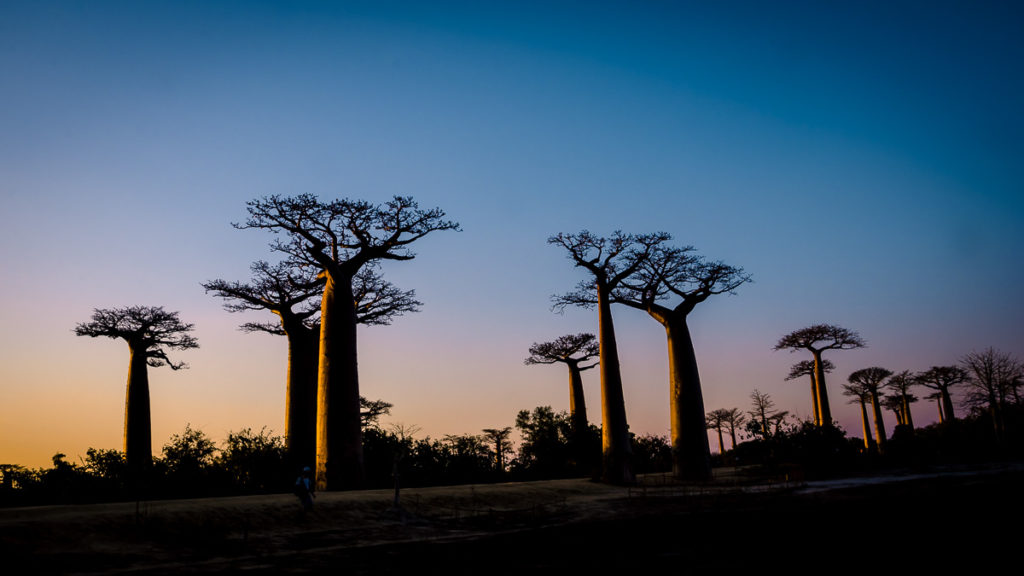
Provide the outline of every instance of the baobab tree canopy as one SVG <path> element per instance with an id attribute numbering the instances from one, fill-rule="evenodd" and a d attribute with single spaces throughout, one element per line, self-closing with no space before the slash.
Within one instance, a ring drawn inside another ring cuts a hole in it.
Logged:
<path id="1" fill-rule="evenodd" d="M 809 350 L 813 354 L 815 387 L 818 417 L 822 426 L 832 426 L 832 420 L 825 379 L 825 373 L 823 361 L 821 355 L 823 351 L 833 349 L 848 349 L 865 347 L 865 343 L 856 332 L 838 326 L 825 324 L 818 324 L 792 332 L 782 337 L 775 346 L 774 350 L 788 349 L 792 351 L 803 349 Z"/>
<path id="2" fill-rule="evenodd" d="M 198 342 L 190 333 L 195 325 L 183 323 L 179 318 L 178 312 L 166 312 L 163 307 L 133 306 L 124 308 L 95 309 L 90 322 L 78 324 L 73 331 L 79 336 L 119 338 L 124 339 L 129 345 L 133 353 L 144 355 L 147 365 L 153 367 L 168 366 L 173 370 L 187 368 L 187 364 L 183 362 L 174 363 L 167 355 L 167 350 L 184 350 L 198 347 Z"/>
<path id="3" fill-rule="evenodd" d="M 173 371 L 188 367 L 184 362 L 175 363 L 168 356 L 168 350 L 184 350 L 198 347 L 198 342 L 190 333 L 194 325 L 183 323 L 176 312 L 167 312 L 161 307 L 133 306 L 124 308 L 95 309 L 90 322 L 78 324 L 73 331 L 79 336 L 119 338 L 127 342 L 130 352 L 130 358 L 125 405 L 124 450 L 127 462 L 134 469 L 147 465 L 152 461 L 150 398 L 147 367 L 169 366 Z"/>
<path id="4" fill-rule="evenodd" d="M 599 355 L 599 344 L 595 336 L 589 333 L 581 333 L 562 336 L 553 341 L 541 343 L 534 343 L 529 349 L 530 356 L 525 359 L 524 363 L 528 365 L 539 364 L 551 364 L 557 362 L 582 362 Z M 580 367 L 581 371 L 594 366 Z"/>

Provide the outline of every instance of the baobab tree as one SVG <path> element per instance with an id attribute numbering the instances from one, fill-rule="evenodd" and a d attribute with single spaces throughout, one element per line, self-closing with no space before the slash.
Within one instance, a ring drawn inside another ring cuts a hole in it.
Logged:
<path id="1" fill-rule="evenodd" d="M 967 379 L 967 374 L 963 369 L 957 366 L 933 366 L 929 370 L 917 373 L 915 377 L 918 384 L 934 391 L 939 395 L 941 421 L 956 419 L 950 389 L 964 383 Z"/>
<path id="2" fill-rule="evenodd" d="M 510 427 L 505 427 L 500 429 L 483 429 L 484 439 L 493 443 L 496 462 L 496 470 L 500 473 L 505 472 L 505 461 L 504 456 L 511 448 L 511 444 L 509 438 L 512 428 Z"/>
<path id="3" fill-rule="evenodd" d="M 789 374 L 785 379 L 787 381 L 794 380 L 801 377 L 809 376 L 812 400 L 813 420 L 815 426 L 822 426 L 819 410 L 819 404 L 817 395 L 815 375 L 815 365 L 813 360 L 804 360 L 793 365 Z M 823 372 L 828 373 L 833 371 L 835 367 L 833 363 L 827 359 L 823 359 Z"/>
<path id="4" fill-rule="evenodd" d="M 752 420 L 756 425 L 754 429 L 762 436 L 764 440 L 768 440 L 772 435 L 772 428 L 771 423 L 776 421 L 779 413 L 774 408 L 774 403 L 768 394 L 760 392 L 756 388 L 750 395 L 752 409 L 748 412 Z"/>
<path id="5" fill-rule="evenodd" d="M 865 449 L 870 451 L 873 447 L 873 442 L 870 430 L 866 405 L 871 401 L 871 393 L 867 388 L 859 384 L 848 383 L 842 385 L 843 395 L 847 396 L 852 398 L 850 403 L 859 403 L 861 408 L 862 426 Z"/>
<path id="6" fill-rule="evenodd" d="M 728 411 L 724 409 L 717 409 L 707 413 L 706 418 L 706 425 L 707 429 L 712 429 L 716 431 L 719 445 L 719 454 L 725 454 L 723 435 L 723 429 L 726 423 L 725 419 L 727 415 Z"/>
<path id="7" fill-rule="evenodd" d="M 775 346 L 774 350 L 788 349 L 792 351 L 806 349 L 812 353 L 814 365 L 815 383 L 820 421 L 821 426 L 833 426 L 833 422 L 830 409 L 825 381 L 825 373 L 822 355 L 825 350 L 862 348 L 867 345 L 856 332 L 838 326 L 825 324 L 818 324 L 795 331 L 782 337 Z"/>
<path id="8" fill-rule="evenodd" d="M 569 375 L 570 413 L 574 434 L 578 435 L 586 431 L 589 425 L 581 373 L 598 365 L 598 362 L 583 364 L 599 355 L 599 345 L 594 335 L 589 333 L 562 336 L 553 341 L 533 344 L 529 349 L 530 356 L 523 361 L 527 365 L 563 363 L 568 367 Z"/>
<path id="9" fill-rule="evenodd" d="M 356 275 L 365 265 L 382 260 L 409 260 L 415 257 L 408 245 L 435 231 L 460 229 L 458 224 L 448 220 L 440 209 L 421 210 L 412 198 L 397 196 L 382 205 L 347 199 L 324 202 L 309 194 L 292 197 L 271 196 L 247 202 L 248 221 L 234 226 L 241 229 L 256 228 L 284 234 L 272 244 L 272 248 L 298 263 L 311 266 L 323 277 L 324 287 L 321 299 L 318 377 L 317 452 L 317 487 L 323 489 L 355 488 L 362 484 L 364 476 L 360 419 L 356 326 L 358 322 L 353 285 Z"/>
<path id="10" fill-rule="evenodd" d="M 850 384 L 863 388 L 870 396 L 873 412 L 877 449 L 881 452 L 885 451 L 886 436 L 879 395 L 879 391 L 885 379 L 892 375 L 892 371 L 879 367 L 871 367 L 852 372 L 848 378 Z"/>
<path id="11" fill-rule="evenodd" d="M 916 397 L 910 393 L 910 388 L 918 383 L 913 377 L 909 371 L 902 371 L 902 372 L 892 375 L 886 383 L 887 388 L 894 391 L 895 395 L 900 399 L 900 408 L 898 412 L 899 423 L 908 427 L 913 431 L 914 425 L 910 408 L 910 404 L 917 401 Z"/>
<path id="12" fill-rule="evenodd" d="M 746 416 L 737 406 L 730 409 L 724 409 L 723 418 L 724 423 L 728 426 L 733 450 L 737 445 L 737 441 L 736 430 L 743 427 L 746 422 Z"/>
<path id="13" fill-rule="evenodd" d="M 175 371 L 188 367 L 184 362 L 174 363 L 168 356 L 168 350 L 184 350 L 198 348 L 198 341 L 190 334 L 195 326 L 181 322 L 177 312 L 167 312 L 161 307 L 134 306 L 125 308 L 95 309 L 90 322 L 78 324 L 74 329 L 76 336 L 103 337 L 125 340 L 129 347 L 130 357 L 125 405 L 124 450 L 127 463 L 134 471 L 146 467 L 152 462 L 150 396 L 148 376 L 148 367 L 158 367 L 166 365 Z"/>
<path id="14" fill-rule="evenodd" d="M 685 479 L 706 479 L 711 477 L 710 454 L 705 425 L 705 415 L 702 390 L 696 356 L 687 319 L 696 306 L 714 295 L 734 293 L 735 289 L 752 279 L 742 269 L 695 255 L 692 247 L 669 247 L 659 244 L 651 252 L 632 275 L 626 277 L 612 293 L 612 301 L 643 311 L 662 325 L 666 332 L 668 349 L 670 392 L 670 427 L 674 476 Z M 674 306 L 663 302 L 675 300 Z"/>
<path id="15" fill-rule="evenodd" d="M 610 238 L 599 237 L 585 230 L 576 234 L 559 234 L 548 239 L 548 243 L 564 248 L 575 265 L 588 271 L 593 278 L 581 282 L 574 291 L 554 298 L 554 308 L 559 311 L 568 305 L 598 308 L 600 372 L 601 376 L 603 481 L 620 484 L 635 482 L 635 476 L 632 465 L 632 450 L 626 415 L 621 374 L 611 310 L 611 296 L 613 291 L 645 262 L 655 247 L 669 239 L 669 235 L 664 233 L 639 235 L 625 234 L 617 230 Z"/>
<path id="16" fill-rule="evenodd" d="M 316 459 L 317 384 L 318 376 L 321 297 L 324 284 L 315 268 L 286 261 L 273 265 L 258 260 L 251 267 L 253 275 L 249 283 L 214 280 L 202 284 L 205 290 L 225 299 L 224 308 L 230 312 L 266 310 L 278 316 L 278 322 L 246 322 L 241 327 L 243 331 L 286 336 L 288 344 L 288 364 L 286 380 L 285 439 L 288 456 L 293 466 L 314 464 Z M 353 280 L 353 295 L 358 323 L 368 325 L 388 325 L 395 316 L 407 312 L 416 312 L 421 303 L 415 300 L 415 291 L 402 291 L 383 279 L 372 264 L 359 269 Z"/>

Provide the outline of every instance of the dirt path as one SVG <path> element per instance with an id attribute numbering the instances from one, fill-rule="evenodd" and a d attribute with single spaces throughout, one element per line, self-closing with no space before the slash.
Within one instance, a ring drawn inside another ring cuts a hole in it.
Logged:
<path id="1" fill-rule="evenodd" d="M 611 568 L 657 570 L 679 566 L 712 568 L 726 554 L 734 567 L 762 561 L 758 556 L 795 554 L 804 561 L 833 555 L 843 535 L 900 539 L 901 545 L 925 546 L 930 542 L 929 531 L 947 525 L 943 539 L 955 535 L 961 543 L 982 538 L 967 528 L 998 515 L 1023 512 L 1020 469 L 1006 469 L 994 472 L 937 473 L 831 485 L 824 483 L 764 483 L 744 485 L 722 478 L 712 484 L 680 486 L 652 476 L 636 488 L 613 487 L 582 480 L 408 489 L 402 491 L 400 508 L 393 508 L 393 492 L 384 490 L 320 494 L 312 514 L 303 514 L 294 496 L 285 495 L 9 509 L 0 510 L 0 553 L 9 566 L 25 560 L 35 573 L 209 573 L 216 572 L 389 574 L 393 573 L 500 574 L 551 574 L 583 569 L 602 573 Z"/>

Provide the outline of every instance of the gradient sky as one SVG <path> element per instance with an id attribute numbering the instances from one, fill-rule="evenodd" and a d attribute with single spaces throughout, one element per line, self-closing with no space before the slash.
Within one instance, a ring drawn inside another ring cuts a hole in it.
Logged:
<path id="1" fill-rule="evenodd" d="M 201 349 L 171 356 L 191 364 L 189 371 L 150 370 L 154 451 L 189 423 L 219 441 L 243 427 L 284 431 L 285 340 L 236 330 L 239 323 L 271 316 L 229 314 L 199 286 L 208 279 L 247 280 L 251 261 L 270 257 L 267 233 L 230 227 L 246 218 L 245 201 L 266 195 L 309 193 L 382 202 L 399 193 L 445 210 L 465 231 L 436 233 L 417 243 L 415 261 L 385 263 L 385 276 L 426 303 L 421 311 L 383 327 L 360 328 L 361 391 L 396 405 L 388 422 L 418 426 L 432 438 L 512 425 L 519 409 L 568 408 L 567 374 L 561 366 L 523 366 L 529 344 L 596 328 L 595 311 L 550 312 L 550 298 L 586 276 L 545 239 L 559 232 L 666 231 L 709 258 L 744 267 L 755 282 L 701 304 L 690 317 L 707 409 L 748 405 L 755 387 L 797 416 L 810 417 L 809 383 L 783 381 L 791 365 L 810 354 L 771 351 L 780 335 L 814 323 L 835 323 L 859 332 L 869 348 L 826 354 L 838 366 L 829 383 L 833 414 L 848 432 L 860 436 L 859 410 L 838 393 L 849 372 L 872 365 L 919 371 L 989 346 L 1024 356 L 1024 266 L 1024 14 L 1015 2 L 798 2 L 46 2 L 7 0 L 0 7 L 0 462 L 43 467 L 58 450 L 75 460 L 89 447 L 121 449 L 128 352 L 124 342 L 75 337 L 71 329 L 98 308 L 159 304 L 195 324 Z M 667 350 L 663 328 L 640 311 L 615 308 L 628 417 L 633 432 L 668 435 Z M 592 421 L 600 423 L 597 370 L 584 373 Z M 918 426 L 935 420 L 935 404 L 921 401 L 912 408 Z"/>

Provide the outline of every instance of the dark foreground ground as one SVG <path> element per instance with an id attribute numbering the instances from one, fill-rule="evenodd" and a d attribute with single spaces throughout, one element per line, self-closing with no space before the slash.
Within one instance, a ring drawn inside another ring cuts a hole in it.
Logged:
<path id="1" fill-rule="evenodd" d="M 740 482 L 724 477 L 704 485 L 674 485 L 659 477 L 646 477 L 638 488 L 611 487 L 580 480 L 403 490 L 400 509 L 393 508 L 391 491 L 371 491 L 321 494 L 312 514 L 302 515 L 293 496 L 284 495 L 142 503 L 0 509 L 0 567 L 26 566 L 16 573 L 126 573 L 166 574 L 219 572 L 257 574 L 509 574 L 706 573 L 850 573 L 870 570 L 1019 571 L 1024 538 L 1024 468 L 1006 467 L 996 469 L 918 473 L 831 483 Z"/>

